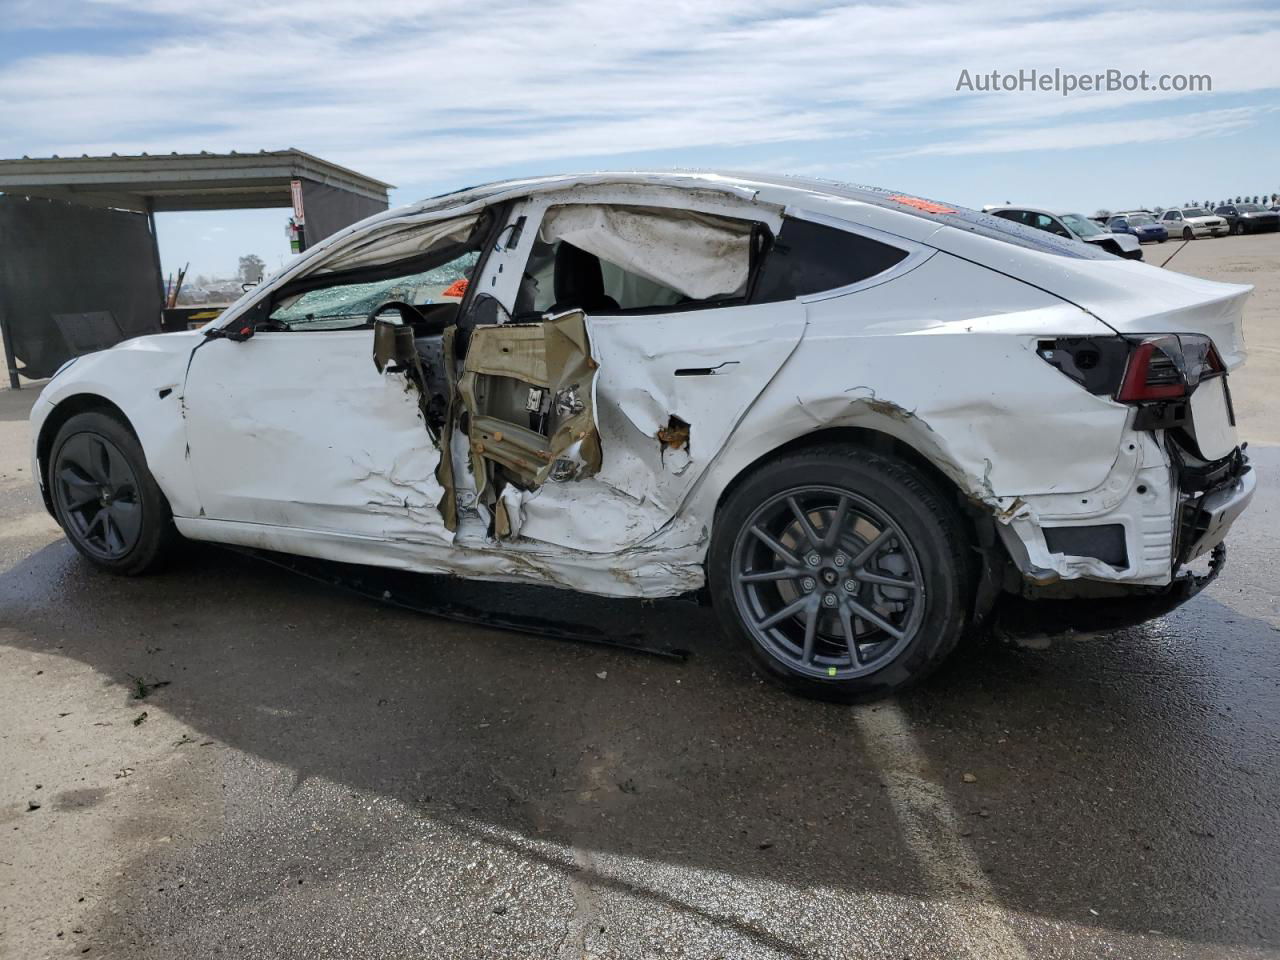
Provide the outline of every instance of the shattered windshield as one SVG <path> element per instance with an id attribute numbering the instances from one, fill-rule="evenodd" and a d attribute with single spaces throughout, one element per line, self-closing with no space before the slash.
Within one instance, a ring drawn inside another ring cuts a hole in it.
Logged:
<path id="1" fill-rule="evenodd" d="M 423 272 L 371 282 L 338 284 L 305 292 L 276 308 L 270 315 L 271 320 L 290 329 L 339 329 L 364 326 L 376 308 L 390 300 L 404 301 L 417 306 L 460 301 L 465 293 L 468 278 L 478 259 L 478 251 L 468 251 L 452 261 Z"/>

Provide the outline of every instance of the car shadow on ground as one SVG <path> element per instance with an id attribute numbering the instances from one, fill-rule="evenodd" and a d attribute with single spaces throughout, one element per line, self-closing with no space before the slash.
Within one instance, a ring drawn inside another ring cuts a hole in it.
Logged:
<path id="1" fill-rule="evenodd" d="M 928 763 L 915 773 L 941 786 L 959 832 L 1000 905 L 1012 911 L 1096 927 L 1218 943 L 1262 943 L 1280 931 L 1273 907 L 1277 838 L 1262 831 L 1279 796 L 1273 736 L 1255 734 L 1263 710 L 1273 711 L 1276 684 L 1237 652 L 1274 664 L 1274 629 L 1203 596 L 1161 622 L 1106 636 L 964 649 L 943 673 L 890 705 L 854 709 L 799 700 L 762 684 L 722 640 L 711 611 L 681 602 L 607 601 L 550 589 L 493 587 L 437 580 L 434 588 L 536 609 L 537 614 L 648 637 L 693 652 L 688 664 L 441 621 L 351 597 L 239 554 L 193 545 L 165 574 L 125 581 L 93 571 L 59 540 L 0 576 L 0 617 L 26 649 L 75 658 L 123 685 L 138 676 L 171 681 L 149 699 L 208 737 L 286 768 L 299 784 L 316 777 L 403 802 L 441 820 L 492 827 L 498 834 L 790 884 L 929 900 L 938 898 L 892 804 L 895 766 L 867 747 L 865 719 L 877 710 L 901 710 L 910 733 L 902 755 L 922 754 Z M 768 945 L 771 936 L 746 924 L 741 928 Z"/>

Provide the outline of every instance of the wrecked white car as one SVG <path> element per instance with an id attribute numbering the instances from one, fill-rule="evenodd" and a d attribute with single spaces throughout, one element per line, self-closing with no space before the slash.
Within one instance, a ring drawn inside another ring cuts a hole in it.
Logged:
<path id="1" fill-rule="evenodd" d="M 705 590 L 726 626 L 770 677 L 809 695 L 850 699 L 892 691 L 926 674 L 1005 596 L 1128 605 L 1142 618 L 1176 605 L 1206 580 L 1191 564 L 1221 566 L 1225 533 L 1252 497 L 1255 480 L 1236 438 L 1227 374 L 1244 359 L 1240 312 L 1251 288 L 1212 283 L 1143 265 L 991 216 L 876 190 L 798 179 L 626 173 L 537 179 L 474 188 L 374 217 L 328 238 L 200 331 L 144 337 L 74 361 L 48 384 L 32 413 L 35 464 L 47 505 L 77 549 L 101 567 L 130 575 L 154 566 L 170 536 L 427 573 L 549 584 L 616 597 L 666 597 Z"/>

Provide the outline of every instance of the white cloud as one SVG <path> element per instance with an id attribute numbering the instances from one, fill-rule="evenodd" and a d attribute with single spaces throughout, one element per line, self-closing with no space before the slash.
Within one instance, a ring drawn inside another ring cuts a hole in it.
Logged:
<path id="1" fill-rule="evenodd" d="M 898 154 L 898 156 L 956 156 L 977 154 L 1096 148 L 1100 145 L 1131 144 L 1199 139 L 1223 135 L 1253 124 L 1260 114 L 1274 112 L 1270 107 L 1243 107 L 1145 119 L 1133 119 L 1067 124 L 1012 131 L 986 131 L 968 139 L 930 144 Z"/>
<path id="2" fill-rule="evenodd" d="M 1070 0 L 1039 0 L 1012 9 L 1003 4 L 877 3 L 821 6 L 789 0 L 743 5 L 716 0 L 622 4 L 605 0 L 417 4 L 394 0 L 287 0 L 258 6 L 238 0 L 101 0 L 90 6 L 52 2 L 19 4 L 20 22 L 54 28 L 73 12 L 85 23 L 122 26 L 140 22 L 160 37 L 127 52 L 71 53 L 17 59 L 0 67 L 0 152 L 7 155 L 299 147 L 402 185 L 437 183 L 472 172 L 514 165 L 533 172 L 642 151 L 846 139 L 876 131 L 875 150 L 946 154 L 1054 148 L 1074 133 L 1138 131 L 1146 141 L 1180 137 L 1177 114 L 1218 117 L 1221 131 L 1253 122 L 1254 115 L 1227 107 L 1206 111 L 1206 98 L 956 94 L 960 69 L 1146 69 L 1213 73 L 1215 98 L 1280 88 L 1280 13 L 1268 2 L 1203 9 L 1193 3 L 1111 7 L 1085 13 Z M 1088 121 L 1087 116 L 1141 110 L 1147 102 L 1169 116 Z M 946 142 L 908 149 L 937 130 L 947 130 Z M 1083 119 L 1062 125 L 1062 113 Z"/>

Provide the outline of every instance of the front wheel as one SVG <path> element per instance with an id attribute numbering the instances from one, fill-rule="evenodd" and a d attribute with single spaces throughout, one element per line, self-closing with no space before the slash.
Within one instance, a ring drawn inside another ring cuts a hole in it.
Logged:
<path id="1" fill-rule="evenodd" d="M 47 477 L 56 518 L 74 547 L 95 565 L 114 573 L 129 575 L 140 574 L 152 567 L 176 535 L 168 504 L 149 470 L 140 443 L 130 430 L 115 417 L 95 411 L 71 416 L 56 435 L 49 460 Z"/>
<path id="2" fill-rule="evenodd" d="M 1237 222 L 1232 229 L 1233 233 L 1238 236 L 1245 234 L 1245 228 L 1243 223 Z"/>
<path id="3" fill-rule="evenodd" d="M 972 566 L 962 519 L 953 503 L 916 469 L 901 461 L 844 444 L 793 453 L 763 466 L 734 490 L 718 511 L 708 560 L 713 603 L 722 622 L 768 679 L 805 696 L 849 702 L 889 695 L 924 677 L 953 650 L 966 629 L 972 589 Z"/>
<path id="4" fill-rule="evenodd" d="M 1183 229 L 1182 237 L 1184 241 L 1189 241 L 1195 238 L 1191 228 L 1188 227 Z"/>

